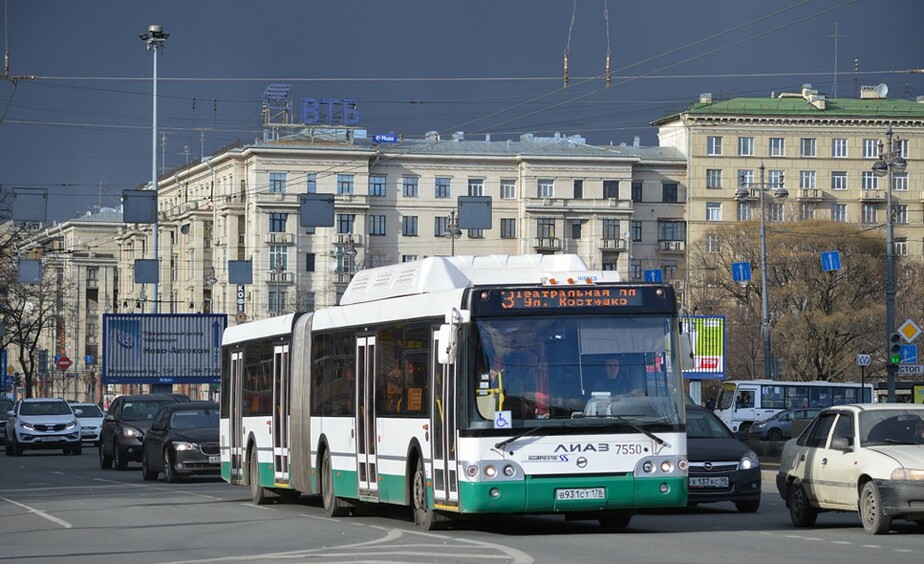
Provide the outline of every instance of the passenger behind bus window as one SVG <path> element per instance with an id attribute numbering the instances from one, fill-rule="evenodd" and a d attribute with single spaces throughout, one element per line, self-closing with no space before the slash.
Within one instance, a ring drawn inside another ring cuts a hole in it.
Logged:
<path id="1" fill-rule="evenodd" d="M 754 408 L 754 402 L 753 393 L 746 391 L 741 391 L 738 396 L 738 400 L 736 405 L 736 409 L 750 408 Z"/>

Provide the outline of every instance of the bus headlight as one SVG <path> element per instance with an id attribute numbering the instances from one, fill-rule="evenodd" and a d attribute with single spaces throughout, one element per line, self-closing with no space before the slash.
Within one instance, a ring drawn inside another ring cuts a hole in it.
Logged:
<path id="1" fill-rule="evenodd" d="M 508 477 L 511 477 L 515 475 L 516 471 L 514 467 L 510 465 L 506 465 L 503 470 L 504 475 Z"/>
<path id="2" fill-rule="evenodd" d="M 497 472 L 496 468 L 490 465 L 485 467 L 485 474 L 488 478 L 492 478 L 496 476 Z"/>
<path id="3" fill-rule="evenodd" d="M 661 462 L 660 467 L 661 471 L 665 473 L 670 473 L 672 472 L 674 467 L 672 462 L 668 460 L 665 460 Z"/>
<path id="4" fill-rule="evenodd" d="M 654 468 L 654 464 L 650 461 L 645 461 L 643 465 L 642 466 L 643 471 L 646 473 L 650 473 L 652 472 Z"/>

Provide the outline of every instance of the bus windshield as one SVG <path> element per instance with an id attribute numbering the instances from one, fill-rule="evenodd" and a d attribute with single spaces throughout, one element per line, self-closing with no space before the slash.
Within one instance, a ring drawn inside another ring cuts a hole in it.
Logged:
<path id="1" fill-rule="evenodd" d="M 498 414 L 510 418 L 514 426 L 551 425 L 553 420 L 568 420 L 570 425 L 598 426 L 603 418 L 636 424 L 680 424 L 682 411 L 678 357 L 674 347 L 672 318 L 662 316 L 576 316 L 536 317 L 478 318 L 475 323 L 474 346 L 475 360 L 473 394 L 478 409 L 474 427 L 489 427 Z"/>

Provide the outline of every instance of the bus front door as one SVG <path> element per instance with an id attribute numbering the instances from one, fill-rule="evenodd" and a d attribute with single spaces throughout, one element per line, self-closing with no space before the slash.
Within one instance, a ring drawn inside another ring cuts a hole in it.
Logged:
<path id="1" fill-rule="evenodd" d="M 289 392 L 290 375 L 289 370 L 289 344 L 274 346 L 273 377 L 273 404 L 272 425 L 274 472 L 274 483 L 285 486 L 289 481 L 289 442 L 288 438 Z"/>
<path id="2" fill-rule="evenodd" d="M 375 336 L 359 337 L 356 344 L 356 362 L 357 376 L 356 405 L 360 408 L 356 409 L 356 449 L 357 453 L 358 489 L 360 499 L 377 500 L 378 495 L 376 447 L 375 380 Z"/>
<path id="3" fill-rule="evenodd" d="M 458 481 L 456 457 L 456 390 L 455 365 L 438 363 L 438 352 L 439 348 L 438 333 L 434 332 L 432 340 L 431 360 L 432 364 L 430 372 L 433 376 L 431 410 L 431 427 L 433 431 L 432 447 L 434 503 L 436 509 L 458 510 Z"/>
<path id="4" fill-rule="evenodd" d="M 229 451 L 230 469 L 229 484 L 244 484 L 242 440 L 242 386 L 244 361 L 242 351 L 231 353 L 231 365 L 229 371 L 229 387 L 228 444 Z"/>

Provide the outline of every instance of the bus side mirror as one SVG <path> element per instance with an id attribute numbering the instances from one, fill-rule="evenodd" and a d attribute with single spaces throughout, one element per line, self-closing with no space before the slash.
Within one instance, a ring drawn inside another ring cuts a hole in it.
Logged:
<path id="1" fill-rule="evenodd" d="M 682 370 L 691 370 L 694 368 L 693 355 L 693 349 L 690 332 L 688 332 L 680 335 L 680 361 Z"/>
<path id="2" fill-rule="evenodd" d="M 458 330 L 456 326 L 451 324 L 444 324 L 440 326 L 438 333 L 438 362 L 441 364 L 454 364 L 456 356 L 458 334 Z"/>

